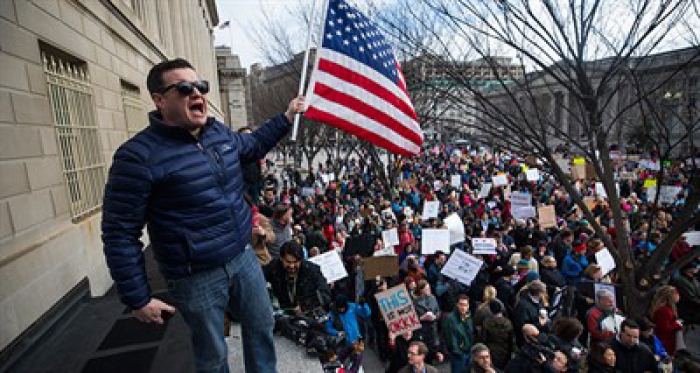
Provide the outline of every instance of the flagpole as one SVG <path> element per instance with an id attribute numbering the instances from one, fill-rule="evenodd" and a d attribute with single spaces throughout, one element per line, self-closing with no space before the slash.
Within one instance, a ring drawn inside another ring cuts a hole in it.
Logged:
<path id="1" fill-rule="evenodd" d="M 304 95 L 304 88 L 307 74 L 311 40 L 316 4 L 317 0 L 313 0 L 312 4 L 311 13 L 309 19 L 310 20 L 309 27 L 307 34 L 305 53 L 303 59 L 301 79 L 299 85 L 298 92 L 298 96 Z M 289 140 L 293 142 L 296 141 L 301 114 L 297 113 L 295 116 L 294 122 L 292 130 L 292 134 Z M 321 28 L 323 29 L 324 24 L 321 24 Z"/>

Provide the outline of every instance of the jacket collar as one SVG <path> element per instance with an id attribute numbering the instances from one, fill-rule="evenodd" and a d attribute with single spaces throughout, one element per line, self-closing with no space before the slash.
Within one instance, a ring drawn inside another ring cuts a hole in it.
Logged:
<path id="1" fill-rule="evenodd" d="M 197 139 L 186 129 L 179 126 L 169 125 L 164 122 L 161 114 L 156 110 L 155 110 L 148 113 L 149 123 L 151 128 L 160 134 L 177 139 L 187 140 L 191 141 Z M 208 117 L 206 123 L 202 128 L 200 134 L 200 139 L 204 134 L 215 122 L 215 117 Z"/>

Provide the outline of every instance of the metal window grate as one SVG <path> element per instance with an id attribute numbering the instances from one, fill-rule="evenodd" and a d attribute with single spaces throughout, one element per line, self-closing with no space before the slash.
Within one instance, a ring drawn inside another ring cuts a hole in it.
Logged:
<path id="1" fill-rule="evenodd" d="M 101 208 L 105 179 L 105 167 L 101 151 L 92 90 L 85 66 L 64 61 L 55 56 L 42 53 L 43 66 L 48 85 L 49 99 L 55 124 L 63 174 L 69 198 L 71 218 L 76 222 Z"/>
<path id="2" fill-rule="evenodd" d="M 137 133 L 144 128 L 146 124 L 145 117 L 145 107 L 141 98 L 140 90 L 137 86 L 121 80 L 121 90 L 124 113 L 127 130 L 129 137 L 133 137 Z"/>

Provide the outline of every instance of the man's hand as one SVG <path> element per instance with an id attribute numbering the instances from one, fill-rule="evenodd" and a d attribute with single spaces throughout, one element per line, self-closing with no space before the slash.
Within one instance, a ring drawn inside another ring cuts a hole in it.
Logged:
<path id="1" fill-rule="evenodd" d="M 164 321 L 162 315 L 163 310 L 168 313 L 173 314 L 176 310 L 174 307 L 156 298 L 152 298 L 147 305 L 138 310 L 133 311 L 134 315 L 139 321 L 147 323 L 152 323 L 163 324 Z"/>
<path id="2" fill-rule="evenodd" d="M 297 113 L 302 113 L 306 110 L 305 97 L 300 95 L 292 100 L 289 104 L 287 111 L 285 113 L 286 118 L 288 119 L 290 123 L 294 123 L 294 118 Z"/>

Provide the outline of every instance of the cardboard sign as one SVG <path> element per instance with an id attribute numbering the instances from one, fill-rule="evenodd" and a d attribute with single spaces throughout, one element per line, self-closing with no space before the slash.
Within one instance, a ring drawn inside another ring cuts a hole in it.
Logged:
<path id="1" fill-rule="evenodd" d="M 393 277 L 398 275 L 399 269 L 398 257 L 395 255 L 388 255 L 386 256 L 376 256 L 363 259 L 364 274 L 365 280 L 374 280 L 377 276 L 388 277 Z"/>
<path id="2" fill-rule="evenodd" d="M 613 257 L 607 248 L 603 248 L 603 249 L 595 254 L 596 260 L 598 265 L 600 265 L 604 276 L 608 274 L 608 273 L 616 268 L 616 265 Z"/>
<path id="3" fill-rule="evenodd" d="M 427 220 L 431 218 L 437 218 L 440 206 L 440 202 L 438 201 L 425 201 L 424 203 L 422 216 L 422 220 Z"/>
<path id="4" fill-rule="evenodd" d="M 451 178 L 451 186 L 454 188 L 460 188 L 461 186 L 461 176 L 459 175 L 452 175 Z"/>
<path id="5" fill-rule="evenodd" d="M 450 242 L 450 233 L 448 229 L 422 229 L 421 248 L 421 255 L 428 255 L 436 253 L 434 252 L 441 251 L 447 253 L 449 252 Z"/>
<path id="6" fill-rule="evenodd" d="M 557 221 L 555 209 L 553 205 L 547 205 L 545 206 L 541 206 L 537 208 L 538 218 L 540 228 L 544 229 L 551 228 L 557 228 Z"/>
<path id="7" fill-rule="evenodd" d="M 584 165 L 575 165 L 571 167 L 571 171 L 572 177 L 576 180 L 582 180 L 586 179 L 586 166 Z"/>
<path id="8" fill-rule="evenodd" d="M 385 291 L 375 295 L 381 312 L 390 334 L 394 335 L 398 335 L 421 328 L 421 324 L 416 313 L 409 293 L 404 284 L 400 284 Z"/>
<path id="9" fill-rule="evenodd" d="M 504 186 L 509 184 L 508 179 L 506 175 L 498 175 L 493 178 L 493 182 L 494 186 L 498 187 L 499 186 Z"/>
<path id="10" fill-rule="evenodd" d="M 510 199 L 512 208 L 521 208 L 528 207 L 532 205 L 532 195 L 528 193 L 518 192 L 512 192 L 510 195 Z"/>
<path id="11" fill-rule="evenodd" d="M 539 181 L 540 177 L 539 171 L 536 169 L 530 169 L 526 171 L 526 177 L 528 181 L 535 182 Z"/>
<path id="12" fill-rule="evenodd" d="M 382 238 L 385 247 L 389 247 L 397 245 L 401 244 L 400 243 L 397 228 L 392 228 L 394 229 L 387 230 L 382 232 Z"/>
<path id="13" fill-rule="evenodd" d="M 493 238 L 472 238 L 472 249 L 473 247 L 472 253 L 476 255 L 478 254 L 485 255 L 496 254 L 496 240 Z"/>
<path id="14" fill-rule="evenodd" d="M 493 183 L 484 183 L 481 187 L 477 199 L 487 198 L 492 188 Z"/>
<path id="15" fill-rule="evenodd" d="M 461 219 L 457 213 L 453 213 L 446 218 L 444 222 L 448 229 L 449 233 L 449 246 L 457 243 L 464 242 L 465 238 L 465 234 L 464 225 Z"/>
<path id="16" fill-rule="evenodd" d="M 700 231 L 691 231 L 683 234 L 683 235 L 686 239 L 687 243 L 691 246 L 700 246 Z"/>
<path id="17" fill-rule="evenodd" d="M 343 264 L 339 253 L 335 250 L 332 250 L 311 258 L 308 260 L 320 266 L 323 275 L 329 284 L 348 276 L 345 268 Z"/>
<path id="18" fill-rule="evenodd" d="M 451 255 L 441 272 L 446 276 L 456 280 L 465 285 L 469 286 L 477 275 L 483 263 L 481 260 L 461 250 L 455 250 Z"/>

